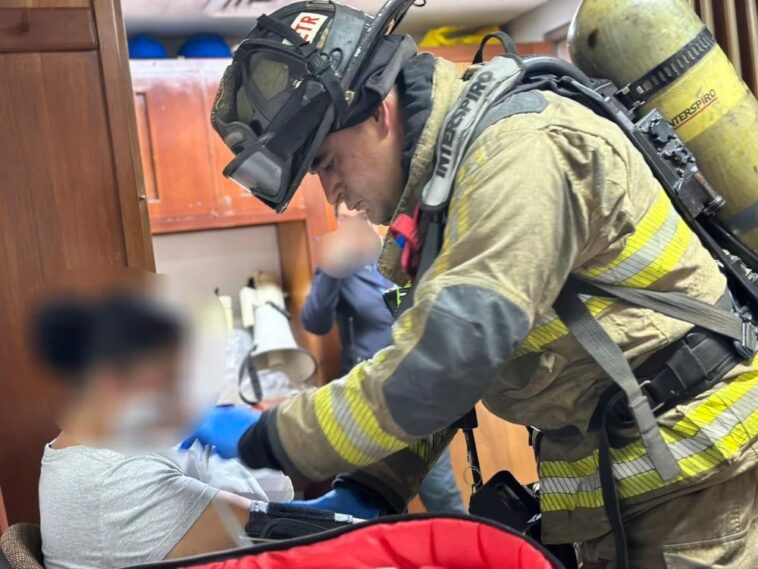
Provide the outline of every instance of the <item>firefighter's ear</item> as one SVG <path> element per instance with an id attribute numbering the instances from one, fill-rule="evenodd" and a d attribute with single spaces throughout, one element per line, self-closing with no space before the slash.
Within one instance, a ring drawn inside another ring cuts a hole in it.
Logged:
<path id="1" fill-rule="evenodd" d="M 393 121 L 398 111 L 397 107 L 397 98 L 390 95 L 383 100 L 377 107 L 372 115 L 372 119 L 379 130 L 380 137 L 384 138 L 392 131 L 393 125 Z"/>

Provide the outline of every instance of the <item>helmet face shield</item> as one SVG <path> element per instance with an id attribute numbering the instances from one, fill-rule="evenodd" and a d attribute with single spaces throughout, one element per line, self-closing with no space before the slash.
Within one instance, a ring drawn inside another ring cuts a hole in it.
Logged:
<path id="1" fill-rule="evenodd" d="M 280 213 L 284 211 L 328 133 L 349 123 L 350 105 L 357 97 L 349 84 L 388 29 L 386 24 L 377 28 L 374 18 L 354 9 L 322 0 L 287 5 L 270 16 L 260 16 L 256 26 L 238 48 L 222 79 L 211 115 L 212 125 L 236 156 L 224 169 L 224 174 Z M 403 14 L 411 4 L 410 0 L 389 0 L 395 12 Z"/>
<path id="2" fill-rule="evenodd" d="M 319 130 L 319 124 L 334 115 L 326 112 L 329 102 L 321 85 L 309 77 L 305 64 L 298 59 L 274 50 L 255 50 L 243 45 L 238 51 L 249 51 L 247 59 L 232 64 L 226 73 L 212 113 L 213 126 L 236 155 L 224 170 L 223 174 L 278 211 L 283 211 L 308 168 L 304 162 L 312 146 L 319 145 L 321 141 L 315 142 L 315 132 Z"/>
<path id="3" fill-rule="evenodd" d="M 256 145 L 240 153 L 228 164 L 223 173 L 228 178 L 236 182 L 244 188 L 249 189 L 262 198 L 268 201 L 275 202 L 279 196 L 285 192 L 289 175 L 289 165 L 278 157 L 273 155 L 263 145 Z"/>

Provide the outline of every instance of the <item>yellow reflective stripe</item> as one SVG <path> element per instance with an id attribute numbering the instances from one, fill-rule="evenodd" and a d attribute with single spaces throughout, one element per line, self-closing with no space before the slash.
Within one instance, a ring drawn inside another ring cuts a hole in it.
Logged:
<path id="1" fill-rule="evenodd" d="M 577 478 L 581 478 L 593 475 L 598 469 L 598 455 L 595 453 L 573 462 L 565 461 L 541 461 L 539 464 L 539 470 L 540 478 L 548 477 Z"/>
<path id="2" fill-rule="evenodd" d="M 316 418 L 323 433 L 334 450 L 348 463 L 359 466 L 370 464 L 374 461 L 359 450 L 352 444 L 347 435 L 342 429 L 335 417 L 332 395 L 329 387 L 316 390 L 314 403 Z"/>
<path id="3" fill-rule="evenodd" d="M 642 249 L 655 235 L 663 225 L 672 207 L 671 202 L 662 190 L 657 199 L 649 211 L 645 214 L 632 235 L 628 237 L 627 241 L 622 251 L 613 261 L 605 265 L 594 267 L 579 273 L 589 278 L 596 278 L 607 272 L 631 257 Z"/>
<path id="4" fill-rule="evenodd" d="M 581 275 L 604 282 L 608 282 L 636 288 L 647 288 L 676 268 L 690 244 L 693 234 L 684 221 L 679 217 L 665 193 L 662 190 L 650 210 L 642 219 L 618 256 L 608 264 L 579 272 Z M 552 310 L 538 322 L 517 352 L 516 357 L 540 350 L 549 344 L 567 335 L 569 331 Z M 596 317 L 614 303 L 610 298 L 590 297 L 585 302 L 592 315 Z"/>
<path id="5" fill-rule="evenodd" d="M 314 404 L 315 414 L 322 431 L 330 444 L 341 457 L 352 464 L 361 465 L 370 463 L 406 446 L 406 443 L 382 429 L 376 416 L 363 397 L 362 385 L 366 377 L 366 368 L 368 361 L 354 368 L 347 377 L 336 381 L 316 392 Z M 376 355 L 378 360 L 383 361 L 387 356 L 386 350 Z"/>
<path id="6" fill-rule="evenodd" d="M 634 233 L 629 237 L 621 253 L 610 263 L 579 272 L 583 276 L 603 282 L 619 284 L 635 288 L 647 288 L 676 268 L 682 257 L 689 246 L 693 235 L 686 223 L 682 220 L 663 191 L 661 191 L 657 200 L 635 229 Z"/>
<path id="7" fill-rule="evenodd" d="M 635 497 L 664 487 L 671 484 L 695 477 L 715 468 L 728 461 L 731 457 L 726 457 L 714 447 L 678 461 L 683 474 L 669 482 L 664 482 L 656 470 L 652 470 L 617 480 L 617 491 L 619 496 L 624 499 Z M 544 486 L 541 489 L 540 500 L 541 508 L 543 512 L 551 511 L 572 510 L 579 507 L 590 508 L 599 508 L 603 506 L 602 490 L 599 486 L 595 489 L 587 491 L 580 491 L 573 494 L 564 492 L 546 492 Z M 758 426 L 758 411 L 753 418 L 749 420 Z M 597 458 L 597 452 L 592 456 Z M 540 474 L 542 478 L 542 468 Z M 739 452 L 741 448 L 734 453 Z"/>
<path id="8" fill-rule="evenodd" d="M 677 478 L 669 482 L 663 481 L 646 456 L 642 443 L 637 441 L 621 449 L 611 449 L 618 492 L 621 498 L 630 498 L 702 475 L 734 459 L 758 438 L 758 357 L 753 361 L 753 370 L 742 374 L 708 397 L 671 428 L 660 427 L 666 444 L 675 445 L 681 458 L 677 460 L 682 472 Z M 601 507 L 603 503 L 597 468 L 599 451 L 576 461 L 540 461 L 539 470 L 541 482 L 541 504 L 544 511 L 572 510 L 578 507 Z M 576 492 L 565 491 L 571 486 L 577 488 Z M 690 452 L 685 457 L 682 452 Z"/>
<path id="9" fill-rule="evenodd" d="M 618 480 L 618 493 L 623 498 L 630 498 L 654 490 L 661 488 L 669 484 L 692 478 L 707 472 L 736 457 L 753 439 L 758 429 L 758 409 L 753 414 L 736 426 L 727 436 L 714 442 L 713 447 L 684 458 L 678 461 L 682 474 L 669 483 L 664 482 L 657 471 L 653 470 Z M 752 437 L 747 435 L 745 428 L 754 433 Z"/>
<path id="10" fill-rule="evenodd" d="M 408 447 L 411 451 L 419 457 L 423 462 L 428 463 L 432 457 L 433 451 L 432 447 L 428 444 L 426 440 L 422 440 Z"/>
<path id="11" fill-rule="evenodd" d="M 603 507 L 602 493 L 601 489 L 585 492 L 579 492 L 575 494 L 561 493 L 555 493 L 545 494 L 541 492 L 539 497 L 540 509 L 543 512 L 550 512 L 576 509 L 580 507 L 587 508 L 598 508 Z"/>
<path id="12" fill-rule="evenodd" d="M 692 437 L 705 425 L 709 424 L 725 411 L 727 411 L 756 386 L 753 380 L 758 379 L 758 370 L 753 370 L 740 375 L 728 384 L 711 395 L 695 408 L 687 413 L 687 416 L 678 421 L 672 428 L 674 432 L 672 438 Z M 758 366 L 758 360 L 753 364 Z M 666 438 L 666 432 L 663 437 Z"/>
<path id="13" fill-rule="evenodd" d="M 530 333 L 517 352 L 516 357 L 524 355 L 525 353 L 538 351 L 547 345 L 562 337 L 568 335 L 568 330 L 563 322 L 551 310 L 546 317 L 541 320 L 542 324 L 535 326 Z M 614 301 L 608 298 L 596 297 L 588 297 L 585 301 L 586 306 L 592 315 L 596 317 L 603 311 L 612 305 Z"/>
<path id="14" fill-rule="evenodd" d="M 456 209 L 459 226 L 459 235 L 465 235 L 468 233 L 470 225 L 469 216 L 469 201 L 464 199 Z"/>
<path id="15" fill-rule="evenodd" d="M 620 449 L 610 449 L 610 453 L 612 460 L 616 463 L 625 463 L 634 461 L 644 456 L 646 453 L 644 446 L 641 442 L 630 444 Z M 667 442 L 672 442 L 667 440 L 664 435 L 664 440 Z"/>
<path id="16" fill-rule="evenodd" d="M 414 327 L 413 324 L 412 311 L 409 311 L 402 314 L 399 319 L 396 320 L 392 327 L 393 329 L 393 335 L 396 344 L 405 337 L 412 333 Z"/>
<path id="17" fill-rule="evenodd" d="M 636 288 L 646 288 L 654 283 L 669 273 L 677 266 L 689 245 L 693 234 L 687 225 L 683 220 L 679 219 L 674 237 L 657 259 L 633 276 L 618 283 L 624 286 Z"/>

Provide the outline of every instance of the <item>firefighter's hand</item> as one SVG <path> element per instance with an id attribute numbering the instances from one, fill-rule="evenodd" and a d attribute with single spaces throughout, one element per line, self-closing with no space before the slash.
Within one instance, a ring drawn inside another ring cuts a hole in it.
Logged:
<path id="1" fill-rule="evenodd" d="M 187 450 L 197 439 L 205 446 L 211 446 L 223 459 L 239 458 L 238 444 L 240 439 L 245 432 L 258 421 L 261 414 L 246 406 L 223 405 L 215 407 L 202 421 L 192 434 L 182 442 L 180 448 Z"/>
<path id="2" fill-rule="evenodd" d="M 293 501 L 292 505 L 304 507 L 309 507 L 332 511 L 338 513 L 348 514 L 360 519 L 372 519 L 380 516 L 380 510 L 366 501 L 351 489 L 344 487 L 340 487 L 332 490 L 320 497 L 311 500 L 301 501 Z"/>

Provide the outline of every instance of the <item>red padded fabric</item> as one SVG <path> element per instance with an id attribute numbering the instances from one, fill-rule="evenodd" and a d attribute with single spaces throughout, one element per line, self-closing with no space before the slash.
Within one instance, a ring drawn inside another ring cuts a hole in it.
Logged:
<path id="1" fill-rule="evenodd" d="M 372 525 L 321 542 L 291 548 L 285 551 L 269 552 L 198 566 L 208 569 L 281 569 L 285 568 L 312 569 L 320 568 L 341 569 L 370 569 L 386 568 L 409 569 L 471 569 L 488 568 L 511 569 L 548 569 L 554 566 L 537 547 L 521 537 L 474 521 L 455 519 L 431 519 Z"/>

